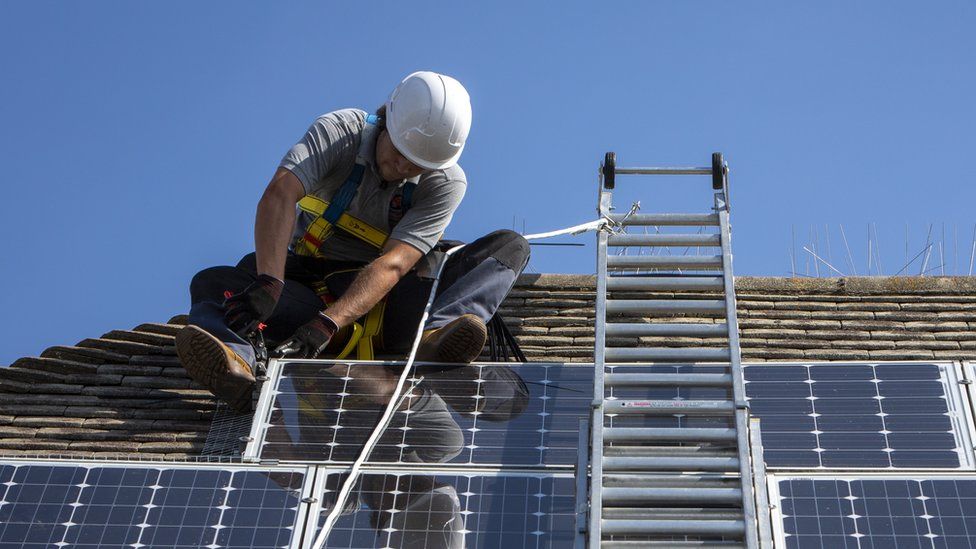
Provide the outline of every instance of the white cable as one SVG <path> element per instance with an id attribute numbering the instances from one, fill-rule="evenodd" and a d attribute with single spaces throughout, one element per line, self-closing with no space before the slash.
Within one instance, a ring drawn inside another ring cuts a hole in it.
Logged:
<path id="1" fill-rule="evenodd" d="M 360 454 L 350 467 L 348 474 L 322 527 L 313 544 L 313 549 L 323 549 L 330 533 L 346 504 L 348 497 L 357 481 L 362 466 L 368 458 L 401 401 L 400 395 L 411 372 L 427 320 L 433 303 L 443 270 L 450 256 L 465 246 L 459 245 L 448 250 L 439 265 L 415 337 L 411 350 L 396 387 L 379 422 L 365 443 Z M 524 235 L 527 240 L 548 238 L 566 234 L 578 234 L 593 230 L 598 230 L 612 222 L 604 217 L 590 222 L 550 232 Z"/>
<path id="2" fill-rule="evenodd" d="M 314 549 L 323 549 L 327 539 L 345 504 L 358 478 L 361 467 L 372 451 L 379 438 L 386 428 L 400 400 L 400 395 L 411 371 L 435 295 L 443 269 L 449 257 L 465 246 L 459 245 L 448 250 L 439 265 L 432 286 L 429 297 L 425 306 L 411 350 L 396 387 L 379 422 L 365 443 L 360 455 L 352 465 L 322 528 L 313 545 Z"/>
<path id="3" fill-rule="evenodd" d="M 527 240 L 543 239 L 566 234 L 573 234 L 573 235 L 592 230 L 599 230 L 610 222 L 607 218 L 602 218 L 590 222 L 554 231 L 524 235 L 522 236 Z"/>

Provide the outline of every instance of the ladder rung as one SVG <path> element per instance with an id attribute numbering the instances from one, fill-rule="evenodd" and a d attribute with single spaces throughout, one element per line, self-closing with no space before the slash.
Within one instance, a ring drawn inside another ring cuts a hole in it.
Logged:
<path id="1" fill-rule="evenodd" d="M 661 548 L 674 549 L 694 548 L 695 549 L 747 549 L 740 542 L 726 541 L 696 540 L 683 540 L 679 541 L 663 540 L 601 540 L 600 549 L 632 549 L 636 548 L 645 549 Z"/>
<path id="2" fill-rule="evenodd" d="M 664 534 L 681 535 L 705 535 L 728 536 L 741 536 L 744 532 L 744 521 L 704 520 L 675 521 L 669 520 L 641 520 L 605 519 L 601 521 L 602 535 L 660 535 Z"/>
<path id="3" fill-rule="evenodd" d="M 657 519 L 680 520 L 742 520 L 742 510 L 724 508 L 704 507 L 695 507 L 683 506 L 679 508 L 663 507 L 613 507 L 604 509 L 603 518 L 608 519 L 636 519 L 641 520 L 645 519 L 652 520 Z"/>
<path id="4" fill-rule="evenodd" d="M 625 300 L 607 299 L 606 304 L 606 310 L 608 314 L 619 313 L 667 313 L 676 314 L 699 313 L 724 313 L 726 309 L 726 300 L 695 300 L 691 299 L 681 300 Z"/>
<path id="5" fill-rule="evenodd" d="M 674 268 L 694 270 L 699 269 L 721 269 L 723 265 L 722 255 L 681 256 L 661 256 L 639 255 L 607 255 L 607 268 L 642 268 L 647 269 L 656 268 L 663 269 Z"/>
<path id="6" fill-rule="evenodd" d="M 626 442 L 695 441 L 707 442 L 722 441 L 736 441 L 736 433 L 735 429 L 715 428 L 629 428 L 615 427 L 603 429 L 603 437 L 605 442 Z"/>
<path id="7" fill-rule="evenodd" d="M 660 214 L 636 214 L 628 216 L 625 214 L 611 214 L 609 217 L 615 222 L 620 223 L 625 226 L 717 226 L 719 223 L 719 215 L 714 213 L 709 214 L 681 213 L 662 213 Z"/>
<path id="8" fill-rule="evenodd" d="M 666 291 L 703 290 L 719 290 L 724 289 L 724 280 L 722 276 L 692 276 L 663 276 L 659 277 L 643 276 L 607 276 L 607 290 Z"/>
<path id="9" fill-rule="evenodd" d="M 619 233 L 610 235 L 607 242 L 609 246 L 686 246 L 690 247 L 707 246 L 721 246 L 720 234 L 629 234 Z"/>
<path id="10" fill-rule="evenodd" d="M 730 448 L 717 448 L 701 445 L 686 445 L 682 446 L 674 445 L 625 445 L 621 441 L 604 447 L 604 457 L 677 457 L 681 456 L 688 457 L 732 457 L 737 454 L 730 453 L 734 450 Z"/>
<path id="11" fill-rule="evenodd" d="M 714 172 L 711 167 L 615 167 L 614 172 L 617 175 L 636 174 L 659 175 L 710 175 Z"/>
<path id="12" fill-rule="evenodd" d="M 734 403 L 730 401 L 714 400 L 650 400 L 614 399 L 604 401 L 604 413 L 613 414 L 669 415 L 673 414 L 696 415 L 720 415 L 733 413 L 735 409 Z"/>
<path id="13" fill-rule="evenodd" d="M 606 362 L 631 361 L 668 362 L 682 361 L 703 362 L 726 362 L 730 360 L 730 351 L 726 348 L 643 348 L 607 347 L 604 354 Z"/>
<path id="14" fill-rule="evenodd" d="M 604 457 L 602 466 L 605 472 L 620 471 L 739 471 L 739 461 L 737 457 L 723 456 L 697 457 L 677 456 L 655 456 L 621 457 Z"/>
<path id="15" fill-rule="evenodd" d="M 664 503 L 671 504 L 701 503 L 714 504 L 722 504 L 741 503 L 742 491 L 738 488 L 715 488 L 686 486 L 688 487 L 604 487 L 602 494 L 604 505 L 616 506 L 651 505 Z"/>
<path id="16" fill-rule="evenodd" d="M 699 337 L 728 337 L 728 326 L 724 323 L 708 323 L 690 324 L 668 323 L 606 323 L 606 336 L 634 337 L 645 336 L 676 336 Z"/>
<path id="17" fill-rule="evenodd" d="M 603 475 L 603 486 L 631 488 L 647 487 L 658 488 L 685 488 L 689 487 L 706 488 L 738 488 L 742 485 L 739 477 L 727 476 L 721 473 L 712 473 L 691 475 L 675 474 L 612 473 Z"/>
<path id="18" fill-rule="evenodd" d="M 705 386 L 713 387 L 718 386 L 729 386 L 733 383 L 731 374 L 703 373 L 691 373 L 675 374 L 671 373 L 659 374 L 635 373 L 606 373 L 604 377 L 605 386 L 619 387 L 626 386 Z"/>

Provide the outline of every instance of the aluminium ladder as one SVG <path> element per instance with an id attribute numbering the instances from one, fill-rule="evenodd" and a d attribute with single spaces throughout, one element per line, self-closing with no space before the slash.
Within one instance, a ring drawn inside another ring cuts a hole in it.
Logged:
<path id="1" fill-rule="evenodd" d="M 586 533 L 589 549 L 625 547 L 771 547 L 761 455 L 752 460 L 758 438 L 758 419 L 752 434 L 742 379 L 730 241 L 728 168 L 719 152 L 713 155 L 711 168 L 616 168 L 614 153 L 608 153 L 600 170 L 599 214 L 611 221 L 613 230 L 598 232 L 594 391 L 590 435 L 589 521 Z M 711 175 L 714 198 L 713 212 L 701 214 L 639 214 L 639 203 L 627 214 L 611 213 L 616 174 Z M 677 338 L 694 338 L 695 347 L 676 347 Z M 718 250 L 710 255 L 686 255 L 691 248 Z M 664 255 L 653 251 L 671 250 L 685 247 L 685 254 Z M 644 227 L 644 234 L 626 234 L 626 227 Z M 661 232 L 661 228 L 687 227 L 680 234 Z M 638 250 L 638 254 L 607 253 L 612 249 L 618 252 Z"/>

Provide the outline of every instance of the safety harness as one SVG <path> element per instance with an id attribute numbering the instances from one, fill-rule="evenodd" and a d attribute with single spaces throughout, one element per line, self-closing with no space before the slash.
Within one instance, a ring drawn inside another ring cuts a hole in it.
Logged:
<path id="1" fill-rule="evenodd" d="M 368 115 L 353 169 L 330 202 L 321 199 L 312 195 L 307 195 L 297 203 L 302 210 L 314 216 L 313 220 L 306 226 L 304 234 L 295 241 L 293 248 L 297 255 L 323 257 L 320 251 L 325 240 L 331 236 L 337 228 L 379 249 L 383 247 L 389 235 L 387 231 L 376 227 L 350 214 L 346 211 L 358 192 L 368 166 L 367 155 L 371 145 L 375 142 L 381 119 L 375 115 Z M 409 209 L 417 182 L 408 181 L 403 184 L 402 195 L 402 211 Z"/>
<path id="2" fill-rule="evenodd" d="M 374 226 L 350 214 L 347 210 L 358 192 L 368 166 L 367 155 L 376 140 L 379 129 L 380 117 L 368 114 L 353 170 L 329 202 L 309 194 L 298 202 L 299 208 L 314 217 L 306 226 L 303 234 L 294 241 L 292 248 L 295 254 L 303 256 L 324 257 L 321 251 L 325 242 L 337 229 L 349 234 L 378 249 L 383 249 L 390 232 Z M 386 299 L 384 298 L 368 312 L 362 325 L 354 323 L 350 341 L 336 358 L 344 358 L 355 348 L 359 360 L 372 360 L 374 356 L 374 340 L 382 326 Z M 414 180 L 403 183 L 400 213 L 404 212 L 411 206 L 413 193 L 417 184 Z M 318 292 L 327 306 L 334 301 L 323 284 Z M 391 219 L 391 225 L 396 223 Z"/>

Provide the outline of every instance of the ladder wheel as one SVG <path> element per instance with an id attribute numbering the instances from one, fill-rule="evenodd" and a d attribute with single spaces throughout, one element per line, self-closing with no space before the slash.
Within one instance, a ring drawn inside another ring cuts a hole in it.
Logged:
<path id="1" fill-rule="evenodd" d="M 714 190 L 719 190 L 723 188 L 725 173 L 725 167 L 722 153 L 717 152 L 712 154 L 712 184 Z"/>
<path id="2" fill-rule="evenodd" d="M 607 189 L 613 189 L 615 184 L 615 174 L 616 160 L 614 152 L 606 152 L 602 168 L 604 187 Z"/>

